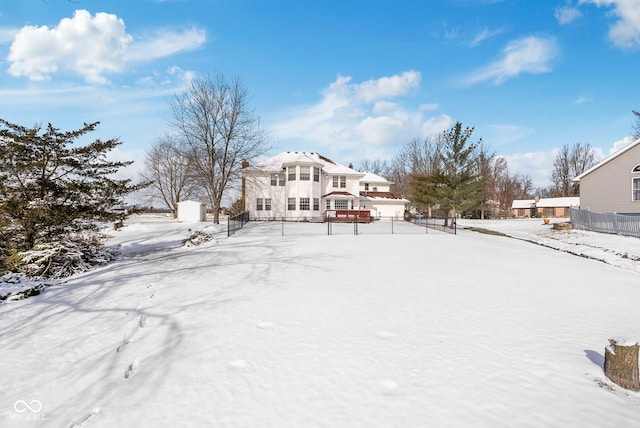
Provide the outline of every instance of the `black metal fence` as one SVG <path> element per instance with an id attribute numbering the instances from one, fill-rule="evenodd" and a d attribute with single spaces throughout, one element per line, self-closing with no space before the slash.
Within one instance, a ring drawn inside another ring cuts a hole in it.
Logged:
<path id="1" fill-rule="evenodd" d="M 343 218 L 337 221 L 333 219 L 325 221 L 297 221 L 290 218 L 273 218 L 256 220 L 252 219 L 244 228 L 249 233 L 258 233 L 263 236 L 294 236 L 307 235 L 311 236 L 326 235 L 384 235 L 388 234 L 397 235 L 428 235 L 430 230 L 444 231 L 449 234 L 455 234 L 455 225 L 450 218 L 446 225 L 444 219 L 434 219 L 424 220 L 420 223 L 394 217 L 383 217 L 370 222 L 349 221 Z"/>
<path id="2" fill-rule="evenodd" d="M 243 213 L 232 217 L 229 217 L 228 222 L 228 227 L 227 236 L 230 236 L 238 230 L 242 229 L 247 222 L 248 224 L 249 218 L 249 212 L 247 211 Z"/>
<path id="3" fill-rule="evenodd" d="M 406 220 L 418 225 L 422 226 L 426 229 L 431 229 L 453 234 L 457 234 L 457 227 L 456 220 L 452 218 L 425 218 L 413 217 Z"/>
<path id="4" fill-rule="evenodd" d="M 622 215 L 611 213 L 596 213 L 586 210 L 582 210 L 570 207 L 569 212 L 573 229 L 578 229 L 635 237 L 640 238 L 640 216 L 628 215 Z"/>

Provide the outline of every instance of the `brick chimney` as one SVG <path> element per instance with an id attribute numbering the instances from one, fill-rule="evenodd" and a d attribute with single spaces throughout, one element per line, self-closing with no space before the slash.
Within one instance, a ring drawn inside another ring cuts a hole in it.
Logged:
<path id="1" fill-rule="evenodd" d="M 243 207 L 243 211 L 246 210 L 246 179 L 243 173 L 242 177 L 241 190 L 241 195 Z M 245 161 L 242 161 L 242 169 L 245 169 L 249 167 L 249 162 Z"/>

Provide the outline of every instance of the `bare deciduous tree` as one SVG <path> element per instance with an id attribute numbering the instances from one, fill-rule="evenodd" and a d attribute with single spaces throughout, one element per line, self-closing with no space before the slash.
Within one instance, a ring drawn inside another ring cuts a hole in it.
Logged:
<path id="1" fill-rule="evenodd" d="M 571 147 L 564 145 L 556 156 L 551 178 L 553 185 L 555 196 L 579 196 L 579 191 L 578 184 L 573 182 L 573 179 L 592 166 L 596 164 L 595 149 L 589 144 L 574 143 Z"/>
<path id="2" fill-rule="evenodd" d="M 177 96 L 172 104 L 172 124 L 181 135 L 192 158 L 191 162 L 212 206 L 215 223 L 219 223 L 219 213 L 222 199 L 229 187 L 240 178 L 242 161 L 250 161 L 267 152 L 270 148 L 268 144 L 266 131 L 249 105 L 249 96 L 240 79 L 236 78 L 232 81 L 227 81 L 222 74 L 217 74 L 213 77 L 199 77 L 192 80 L 184 94 Z"/>
<path id="3" fill-rule="evenodd" d="M 640 111 L 637 111 L 633 110 L 632 113 L 634 114 L 635 118 L 635 122 L 632 127 L 633 131 L 633 135 L 632 136 L 634 140 L 640 139 Z"/>
<path id="4" fill-rule="evenodd" d="M 190 164 L 190 158 L 184 151 L 177 139 L 168 133 L 158 138 L 157 142 L 146 152 L 144 164 L 146 169 L 141 174 L 144 181 L 152 183 L 148 190 L 152 199 L 161 201 L 171 212 L 175 219 L 177 215 L 178 202 L 189 198 L 197 193 L 197 182 L 191 173 Z"/>
<path id="5" fill-rule="evenodd" d="M 389 179 L 389 173 L 391 168 L 386 160 L 377 159 L 375 160 L 368 159 L 364 159 L 358 167 L 358 171 L 369 172 Z"/>

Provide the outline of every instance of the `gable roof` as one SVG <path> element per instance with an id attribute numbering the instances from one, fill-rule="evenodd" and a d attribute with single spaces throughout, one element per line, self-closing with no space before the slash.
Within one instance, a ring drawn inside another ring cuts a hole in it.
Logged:
<path id="1" fill-rule="evenodd" d="M 536 203 L 535 199 L 517 200 L 513 200 L 512 204 L 511 209 L 524 209 L 535 208 L 572 207 L 579 206 L 580 197 L 556 197 L 554 198 L 540 198 L 538 202 Z"/>
<path id="2" fill-rule="evenodd" d="M 287 151 L 266 159 L 246 168 L 247 171 L 274 172 L 280 172 L 285 165 L 296 165 L 305 164 L 320 167 L 324 173 L 339 175 L 365 176 L 365 174 L 331 160 L 315 152 L 304 152 L 294 151 L 296 152 Z"/>
<path id="3" fill-rule="evenodd" d="M 370 172 L 366 172 L 364 176 L 359 181 L 373 183 L 377 183 L 394 184 L 383 177 L 382 177 L 376 174 Z"/>
<path id="4" fill-rule="evenodd" d="M 579 182 L 582 178 L 598 169 L 614 159 L 622 155 L 633 148 L 640 144 L 640 139 L 638 139 L 623 148 L 617 151 L 610 155 L 600 162 L 591 168 L 574 178 L 573 181 Z"/>

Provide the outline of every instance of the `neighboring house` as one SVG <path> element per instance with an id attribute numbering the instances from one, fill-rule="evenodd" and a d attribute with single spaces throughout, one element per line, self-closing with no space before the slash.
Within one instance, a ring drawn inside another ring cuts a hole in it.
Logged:
<path id="1" fill-rule="evenodd" d="M 514 200 L 511 207 L 513 215 L 517 217 L 534 217 L 565 218 L 569 217 L 569 207 L 573 207 L 577 208 L 580 204 L 580 197 L 538 198 L 533 199 L 521 200 Z"/>
<path id="2" fill-rule="evenodd" d="M 640 138 L 622 149 L 614 153 L 593 167 L 579 175 L 573 180 L 579 182 L 580 194 L 580 208 L 600 213 L 610 213 L 640 215 Z"/>
<path id="3" fill-rule="evenodd" d="M 372 216 L 396 212 L 398 207 L 391 209 L 389 186 L 389 182 L 378 176 L 370 175 L 372 181 L 362 182 L 368 174 L 354 170 L 351 166 L 344 166 L 316 153 L 310 152 L 284 152 L 253 165 L 243 164 L 243 199 L 251 220 L 266 220 L 281 219 L 303 221 L 322 221 L 325 217 L 369 211 Z M 364 188 L 370 188 L 373 194 L 362 200 Z M 395 202 L 404 206 L 408 201 L 396 197 Z M 373 191 L 373 187 L 378 188 L 379 196 Z"/>
<path id="4" fill-rule="evenodd" d="M 187 200 L 178 202 L 178 207 L 177 212 L 178 221 L 183 222 L 202 222 L 206 221 L 206 209 L 205 205 L 197 201 Z"/>

